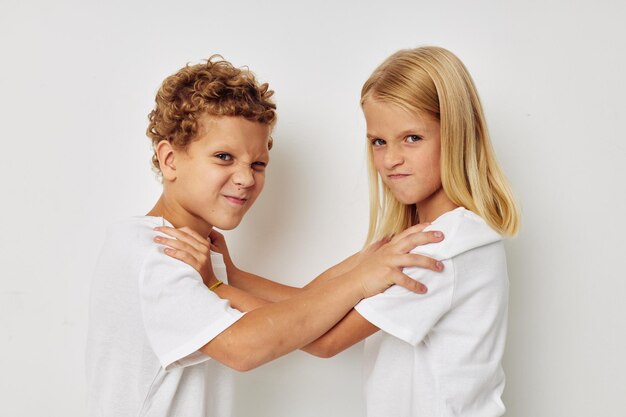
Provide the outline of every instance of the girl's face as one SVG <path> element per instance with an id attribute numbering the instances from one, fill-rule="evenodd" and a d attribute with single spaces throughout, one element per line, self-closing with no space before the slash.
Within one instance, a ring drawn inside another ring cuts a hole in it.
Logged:
<path id="1" fill-rule="evenodd" d="M 421 222 L 430 221 L 455 207 L 443 190 L 441 182 L 440 159 L 441 146 L 440 137 L 440 122 L 427 114 L 416 115 L 395 104 L 370 99 L 366 100 L 363 106 L 367 127 L 367 138 L 372 150 L 374 165 L 382 180 L 389 188 L 398 201 L 406 205 L 416 205 Z"/>

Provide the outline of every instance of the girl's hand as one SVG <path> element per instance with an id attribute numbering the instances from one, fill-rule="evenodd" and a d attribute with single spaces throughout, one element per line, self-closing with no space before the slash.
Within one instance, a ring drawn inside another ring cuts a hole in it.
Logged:
<path id="1" fill-rule="evenodd" d="M 235 267 L 230 256 L 229 252 L 224 236 L 213 228 L 209 235 L 210 249 L 221 254 L 222 254 L 227 270 L 230 271 Z"/>
<path id="2" fill-rule="evenodd" d="M 426 286 L 402 273 L 402 267 L 419 267 L 439 271 L 443 270 L 443 263 L 422 255 L 409 253 L 414 247 L 443 240 L 443 233 L 435 231 L 423 232 L 425 225 L 416 225 L 391 238 L 388 242 L 366 248 L 367 255 L 363 258 L 361 263 L 352 270 L 361 278 L 364 297 L 368 297 L 380 293 L 392 285 L 397 284 L 417 293 L 425 293 L 427 290 Z"/>
<path id="3" fill-rule="evenodd" d="M 179 260 L 191 266 L 201 274 L 204 284 L 209 287 L 217 282 L 212 266 L 210 255 L 211 241 L 204 238 L 196 232 L 186 227 L 178 229 L 166 226 L 153 228 L 158 231 L 174 238 L 168 238 L 161 236 L 154 237 L 155 242 L 166 246 L 164 252 L 169 256 Z"/>
<path id="4" fill-rule="evenodd" d="M 394 236 L 386 237 L 372 243 L 358 252 L 352 255 L 332 268 L 335 276 L 345 273 L 352 269 L 373 254 L 385 244 L 391 241 L 397 241 L 408 235 L 421 232 L 425 228 L 431 224 L 429 223 L 421 223 L 406 229 L 402 232 Z M 425 258 L 425 267 L 431 269 L 436 268 L 436 261 L 426 257 Z M 441 239 L 433 237 L 435 236 L 430 233 L 429 237 L 436 239 L 425 243 L 431 243 L 440 241 Z"/>

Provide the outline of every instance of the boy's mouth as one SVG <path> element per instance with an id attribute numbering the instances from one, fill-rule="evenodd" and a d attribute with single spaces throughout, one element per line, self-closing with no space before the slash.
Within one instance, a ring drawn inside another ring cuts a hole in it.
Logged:
<path id="1" fill-rule="evenodd" d="M 225 195 L 224 197 L 230 202 L 237 205 L 244 205 L 247 201 L 248 199 L 244 197 L 238 197 Z"/>

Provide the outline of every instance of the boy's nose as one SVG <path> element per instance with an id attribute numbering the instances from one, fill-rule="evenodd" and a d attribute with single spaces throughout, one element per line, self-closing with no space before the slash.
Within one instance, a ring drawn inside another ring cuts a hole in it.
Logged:
<path id="1" fill-rule="evenodd" d="M 233 182 L 237 185 L 244 188 L 249 187 L 255 184 L 255 182 L 251 167 L 246 165 L 247 166 L 242 165 L 238 166 L 232 177 Z"/>

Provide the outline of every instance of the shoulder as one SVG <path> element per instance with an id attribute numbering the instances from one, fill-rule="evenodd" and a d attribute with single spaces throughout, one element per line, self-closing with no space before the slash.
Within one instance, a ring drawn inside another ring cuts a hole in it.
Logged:
<path id="1" fill-rule="evenodd" d="M 122 262 L 134 264 L 138 262 L 141 262 L 159 247 L 153 240 L 157 233 L 153 228 L 167 223 L 164 219 L 155 217 L 140 216 L 118 219 L 107 226 L 106 236 L 100 251 L 101 255 L 101 260 L 106 263 L 113 262 Z"/>
<path id="2" fill-rule="evenodd" d="M 144 216 L 135 216 L 116 220 L 107 227 L 107 234 L 119 236 L 122 235 L 127 235 L 130 237 L 147 235 L 154 236 L 156 233 L 153 229 L 158 226 L 171 225 L 166 220 L 160 217 Z"/>
<path id="3" fill-rule="evenodd" d="M 126 218 L 120 219 L 108 225 L 106 235 L 106 242 L 116 246 L 123 247 L 127 250 L 134 248 L 148 248 L 154 246 L 153 238 L 158 234 L 154 229 L 156 226 L 171 225 L 164 219 L 159 217 L 141 216 L 135 216 Z"/>
<path id="4" fill-rule="evenodd" d="M 494 230 L 478 215 L 462 207 L 460 207 L 445 213 L 435 220 L 425 230 L 437 230 L 443 232 L 445 237 L 442 242 L 427 245 L 415 248 L 412 252 L 426 255 L 434 257 L 438 259 L 449 259 L 466 252 L 481 247 L 497 242 L 502 241 L 502 236 Z"/>

